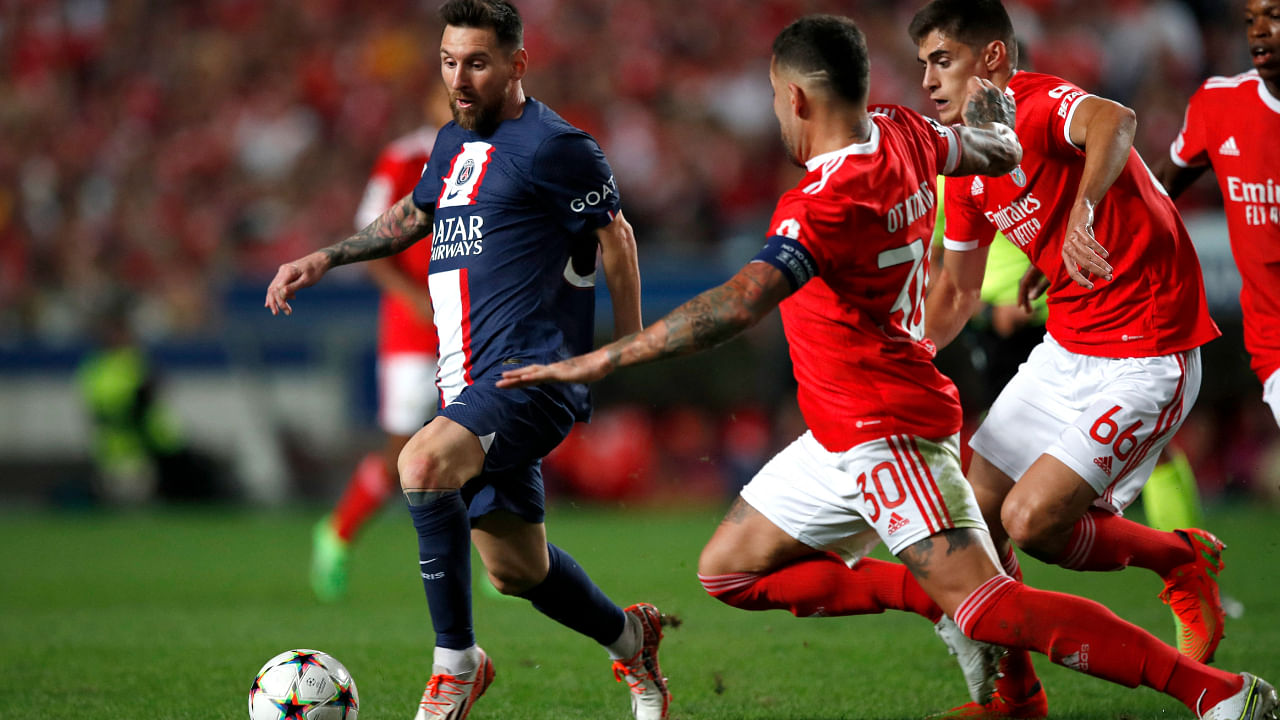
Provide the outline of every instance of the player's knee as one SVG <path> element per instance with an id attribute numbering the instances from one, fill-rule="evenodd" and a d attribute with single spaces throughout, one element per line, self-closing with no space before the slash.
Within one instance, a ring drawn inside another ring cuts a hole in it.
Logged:
<path id="1" fill-rule="evenodd" d="M 1001 510 L 1001 522 L 1009 538 L 1021 548 L 1029 552 L 1046 549 L 1054 544 L 1054 540 L 1060 532 L 1053 518 L 1040 507 L 1031 503 L 1006 501 Z"/>
<path id="2" fill-rule="evenodd" d="M 429 490 L 456 489 L 456 485 L 452 483 L 448 475 L 446 464 L 439 455 L 429 452 L 419 452 L 406 448 L 399 456 L 397 464 L 400 485 L 403 490 Z"/>

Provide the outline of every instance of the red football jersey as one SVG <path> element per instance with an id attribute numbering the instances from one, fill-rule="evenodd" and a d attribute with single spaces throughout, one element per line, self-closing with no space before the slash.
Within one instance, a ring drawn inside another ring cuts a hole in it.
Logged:
<path id="1" fill-rule="evenodd" d="M 1085 152 L 1069 140 L 1069 128 L 1075 109 L 1088 94 L 1073 84 L 1054 76 L 1018 71 L 1006 89 L 1017 105 L 1016 131 L 1023 148 L 1023 161 L 1013 172 L 999 178 L 973 177 L 945 183 L 946 248 L 962 251 L 991 243 L 997 229 L 1028 255 L 1034 265 L 1049 278 L 1047 332 L 1064 347 L 1079 354 L 1106 357 L 1152 357 L 1197 348 L 1220 334 L 1208 311 L 1200 265 L 1188 235 L 1173 204 L 1135 151 L 1131 150 L 1126 166 L 1095 208 L 1093 229 L 1097 240 L 1110 254 L 1107 260 L 1113 268 L 1112 281 L 1095 278 L 1092 291 L 1077 285 L 1068 275 L 1061 256 L 1062 243 L 1085 164 Z"/>
<path id="2" fill-rule="evenodd" d="M 834 453 L 896 432 L 937 439 L 959 432 L 962 416 L 956 386 L 933 365 L 934 345 L 924 339 L 924 297 L 936 203 L 936 176 L 958 165 L 960 146 L 956 133 L 904 107 L 873 107 L 871 139 L 809 159 L 803 181 L 780 198 L 771 222 L 771 236 L 795 239 L 811 254 L 817 273 L 781 304 L 780 309 L 797 383 L 799 407 L 816 439 Z"/>
<path id="3" fill-rule="evenodd" d="M 1171 147 L 1171 159 L 1181 167 L 1212 165 L 1223 197 L 1232 251 L 1242 278 L 1241 304 L 1244 320 L 1244 337 L 1253 368 L 1263 382 L 1280 367 L 1280 141 L 1280 100 L 1269 93 L 1256 70 L 1232 77 L 1209 78 L 1190 99 L 1183 128 Z"/>
<path id="4" fill-rule="evenodd" d="M 355 218 L 356 229 L 362 229 L 372 222 L 396 202 L 412 192 L 420 179 L 435 138 L 435 130 L 424 127 L 394 141 L 383 150 L 376 163 Z M 422 320 L 413 307 L 392 293 L 383 292 L 380 304 L 378 335 L 379 354 L 404 353 L 436 353 L 438 342 L 435 326 Z M 426 289 L 431 247 L 430 238 L 424 238 L 406 250 L 391 257 L 398 267 L 417 283 Z"/>

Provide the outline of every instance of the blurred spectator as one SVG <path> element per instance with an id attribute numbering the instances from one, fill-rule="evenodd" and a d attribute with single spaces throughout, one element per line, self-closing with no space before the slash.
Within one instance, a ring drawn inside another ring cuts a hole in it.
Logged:
<path id="1" fill-rule="evenodd" d="M 0 333 L 57 342 L 83 333 L 85 311 L 110 280 L 122 281 L 150 310 L 144 333 L 153 339 L 212 332 L 217 326 L 217 290 L 242 278 L 255 283 L 280 263 L 343 231 L 359 178 L 385 138 L 410 126 L 425 83 L 435 83 L 435 4 L 429 0 L 283 2 L 279 0 L 211 0 L 199 3 L 149 3 L 138 0 L 28 0 L 0 4 L 0 134 L 0 302 Z M 868 32 L 878 99 L 925 108 L 912 46 L 904 31 L 912 6 L 885 0 L 770 0 L 745 6 L 735 1 L 525 0 L 532 62 L 554 71 L 537 74 L 529 90 L 598 137 L 617 162 L 620 184 L 643 245 L 667 252 L 713 258 L 728 238 L 757 232 L 780 188 L 781 168 L 761 66 L 775 30 L 802 12 L 850 12 Z M 1230 15 L 1226 0 L 1025 0 L 1009 3 L 1040 67 L 1087 86 L 1100 86 L 1139 112 L 1139 151 L 1157 151 L 1179 122 L 1183 101 L 1203 75 L 1244 66 L 1236 43 L 1217 44 Z"/>

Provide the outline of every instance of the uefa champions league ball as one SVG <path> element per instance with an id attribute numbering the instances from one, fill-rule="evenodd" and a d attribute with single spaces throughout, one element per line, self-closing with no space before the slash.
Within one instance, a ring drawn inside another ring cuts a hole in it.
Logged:
<path id="1" fill-rule="evenodd" d="M 270 659 L 256 675 L 249 692 L 248 707 L 250 720 L 357 720 L 359 701 L 356 685 L 347 668 L 335 658 L 323 652 L 307 649 L 297 649 L 284 652 Z"/>

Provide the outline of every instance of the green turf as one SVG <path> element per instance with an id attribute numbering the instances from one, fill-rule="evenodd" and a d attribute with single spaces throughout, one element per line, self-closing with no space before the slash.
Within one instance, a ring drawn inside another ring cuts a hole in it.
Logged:
<path id="1" fill-rule="evenodd" d="M 351 669 L 359 685 L 363 719 L 410 718 L 428 672 L 430 625 L 416 568 L 416 545 L 408 519 L 395 510 L 376 520 L 355 550 L 350 597 L 340 604 L 323 606 L 312 599 L 306 579 L 313 514 L 178 511 L 141 514 L 0 514 L 0 541 L 7 558 L 0 586 L 0 719 L 245 718 L 245 697 L 254 672 L 266 659 L 285 649 L 308 646 L 333 653 Z M 573 553 L 601 586 L 622 605 L 645 599 L 685 621 L 663 642 L 662 663 L 674 695 L 673 718 L 833 720 L 841 718 L 914 718 L 964 700 L 961 676 L 924 620 L 899 613 L 857 618 L 797 619 L 778 611 L 752 614 L 725 606 L 705 596 L 694 575 L 697 553 L 719 519 L 719 509 L 626 512 L 560 507 L 549 517 L 550 538 Z M 626 688 L 614 682 L 602 649 L 558 627 L 521 602 L 476 592 L 476 632 L 497 666 L 497 679 L 471 719 L 629 718 Z M 1230 621 L 1217 664 L 1280 679 L 1280 573 L 1275 569 L 1280 543 L 1273 510 L 1242 508 L 1210 514 L 1208 522 L 1230 544 L 1222 589 L 1245 604 L 1244 616 Z M 1023 558 L 1029 583 L 1086 594 L 1166 639 L 1173 636 L 1168 612 L 1156 599 L 1160 581 L 1144 570 L 1096 574 L 1071 573 Z M 1191 717 L 1183 707 L 1148 689 L 1126 690 L 1040 662 L 1055 719 Z"/>

